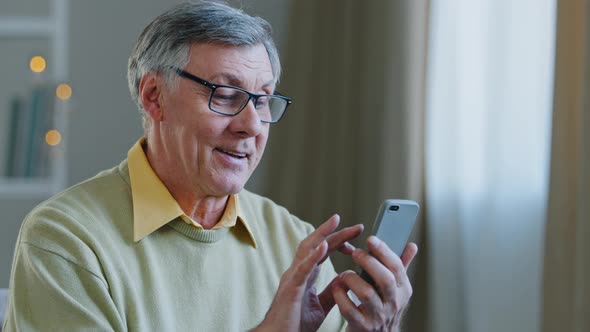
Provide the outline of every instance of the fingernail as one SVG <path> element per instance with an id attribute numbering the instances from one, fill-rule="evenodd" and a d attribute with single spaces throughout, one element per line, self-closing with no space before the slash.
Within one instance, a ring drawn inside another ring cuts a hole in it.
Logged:
<path id="1" fill-rule="evenodd" d="M 346 248 L 354 251 L 355 248 L 356 250 L 355 246 L 354 246 L 348 242 L 345 242 L 344 245 Z"/>
<path id="2" fill-rule="evenodd" d="M 379 244 L 380 240 L 376 237 L 374 236 L 370 236 L 368 240 L 369 244 L 373 245 L 374 246 L 380 245 Z"/>
<path id="3" fill-rule="evenodd" d="M 340 218 L 339 214 L 335 213 L 337 214 L 334 214 L 333 216 L 336 220 L 337 224 L 341 223 L 340 222 Z"/>

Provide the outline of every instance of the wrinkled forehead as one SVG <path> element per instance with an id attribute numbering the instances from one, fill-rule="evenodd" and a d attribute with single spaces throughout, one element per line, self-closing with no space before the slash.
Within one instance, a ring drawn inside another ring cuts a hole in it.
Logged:
<path id="1" fill-rule="evenodd" d="M 198 43 L 191 46 L 189 51 L 188 62 L 184 70 L 200 75 L 205 79 L 221 84 L 235 85 L 243 87 L 247 86 L 250 88 L 254 87 L 258 89 L 262 87 L 269 88 L 274 86 L 276 81 L 274 77 L 271 63 L 267 51 L 263 44 L 259 44 L 252 46 L 238 46 L 210 43 Z"/>

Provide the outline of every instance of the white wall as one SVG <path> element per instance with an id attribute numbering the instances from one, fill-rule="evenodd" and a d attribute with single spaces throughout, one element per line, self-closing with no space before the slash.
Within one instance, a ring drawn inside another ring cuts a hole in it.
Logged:
<path id="1" fill-rule="evenodd" d="M 124 1 L 108 0 L 96 1 L 82 0 L 70 0 L 70 63 L 71 84 L 74 92 L 69 134 L 66 138 L 69 158 L 68 185 L 77 183 L 95 174 L 101 170 L 112 167 L 124 159 L 129 148 L 142 134 L 139 115 L 129 96 L 126 80 L 126 71 L 127 61 L 131 48 L 144 26 L 160 13 L 179 0 L 168 1 L 156 0 L 128 0 Z M 26 213 L 44 198 L 36 199 L 0 199 L 1 218 L 0 223 L 0 288 L 8 287 L 10 267 L 19 226 Z M 247 12 L 264 17 L 274 26 L 277 42 L 280 46 L 286 30 L 286 18 L 288 14 L 288 0 L 238 0 L 229 2 L 242 8 Z M 34 14 L 39 11 L 31 8 L 33 1 L 8 0 L 12 3 L 1 6 L 12 10 L 0 13 L 6 15 L 13 12 Z M 253 179 L 252 187 L 257 179 Z"/>

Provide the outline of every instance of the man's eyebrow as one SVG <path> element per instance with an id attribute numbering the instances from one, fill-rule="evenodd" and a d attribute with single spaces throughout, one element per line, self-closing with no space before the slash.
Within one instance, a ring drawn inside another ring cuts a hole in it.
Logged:
<path id="1" fill-rule="evenodd" d="M 244 87 L 242 79 L 235 75 L 230 73 L 217 73 L 210 79 L 211 83 L 217 84 L 221 84 L 234 86 L 242 88 Z M 273 78 L 262 85 L 262 88 L 274 88 L 275 83 Z"/>
<path id="2" fill-rule="evenodd" d="M 210 82 L 214 83 L 230 85 L 238 85 L 243 81 L 235 75 L 228 73 L 219 73 L 214 75 L 210 78 Z"/>

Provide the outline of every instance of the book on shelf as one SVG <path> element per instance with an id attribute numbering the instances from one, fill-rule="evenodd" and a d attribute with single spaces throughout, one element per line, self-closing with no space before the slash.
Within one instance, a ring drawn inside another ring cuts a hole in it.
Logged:
<path id="1" fill-rule="evenodd" d="M 24 101 L 22 97 L 18 96 L 15 96 L 10 99 L 10 104 L 7 125 L 8 123 L 6 142 L 7 146 L 5 152 L 5 156 L 4 160 L 5 166 L 5 170 L 4 175 L 7 177 L 15 177 L 17 173 L 16 168 L 17 170 L 16 152 L 19 148 L 18 133 L 21 119 L 21 115 L 23 112 L 23 105 Z"/>
<path id="2" fill-rule="evenodd" d="M 13 97 L 10 104 L 9 120 L 5 122 L 11 126 L 5 130 L 8 134 L 6 140 L 8 146 L 6 150 L 4 175 L 7 177 L 28 178 L 46 177 L 49 173 L 51 147 L 45 141 L 45 134 L 53 127 L 54 109 L 55 102 L 54 87 L 50 84 L 43 84 L 34 85 L 26 98 Z"/>

